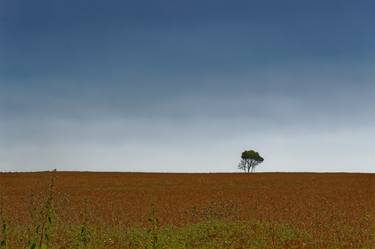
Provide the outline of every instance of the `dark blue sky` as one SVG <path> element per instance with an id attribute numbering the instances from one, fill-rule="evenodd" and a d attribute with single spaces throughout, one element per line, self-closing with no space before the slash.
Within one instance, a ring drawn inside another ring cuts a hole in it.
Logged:
<path id="1" fill-rule="evenodd" d="M 0 0 L 0 170 L 41 170 L 54 168 L 76 170 L 173 171 L 234 171 L 242 150 L 249 148 L 257 149 L 267 158 L 262 167 L 264 171 L 372 171 L 375 130 L 375 120 L 372 108 L 375 103 L 374 65 L 375 37 L 373 30 L 375 5 L 374 1 L 276 1 L 197 1 L 167 1 L 25 0 Z M 320 156 L 311 158 L 312 152 Z"/>

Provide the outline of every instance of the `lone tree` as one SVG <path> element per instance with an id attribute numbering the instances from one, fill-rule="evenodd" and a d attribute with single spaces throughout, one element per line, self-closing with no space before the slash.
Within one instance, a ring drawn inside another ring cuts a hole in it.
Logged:
<path id="1" fill-rule="evenodd" d="M 253 150 L 250 150 L 242 152 L 241 156 L 241 160 L 238 166 L 238 168 L 248 173 L 250 172 L 254 172 L 256 166 L 264 161 L 264 158 L 259 155 L 259 153 Z"/>

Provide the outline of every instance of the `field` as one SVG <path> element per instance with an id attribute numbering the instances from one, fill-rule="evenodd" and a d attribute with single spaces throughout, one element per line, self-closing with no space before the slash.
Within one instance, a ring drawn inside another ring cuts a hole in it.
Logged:
<path id="1" fill-rule="evenodd" d="M 73 248 L 182 248 L 349 248 L 375 248 L 375 174 L 355 174 L 335 173 L 329 174 L 297 173 L 213 174 L 109 173 L 42 172 L 44 173 L 0 173 L 1 215 L 0 248 L 22 249 Z"/>

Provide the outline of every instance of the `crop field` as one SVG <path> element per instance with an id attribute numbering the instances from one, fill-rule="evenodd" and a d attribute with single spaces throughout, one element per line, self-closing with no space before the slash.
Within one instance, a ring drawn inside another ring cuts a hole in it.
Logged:
<path id="1" fill-rule="evenodd" d="M 375 174 L 326 173 L 288 173 L 220 174 L 104 173 L 43 172 L 41 173 L 0 173 L 1 228 L 0 235 L 0 249 L 12 249 L 107 248 L 133 248 L 137 249 L 154 248 L 178 249 L 187 248 L 265 248 L 375 248 Z"/>

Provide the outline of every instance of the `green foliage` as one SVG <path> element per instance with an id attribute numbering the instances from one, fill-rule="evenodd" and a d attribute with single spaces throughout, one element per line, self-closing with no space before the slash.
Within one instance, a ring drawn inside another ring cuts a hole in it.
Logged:
<path id="1" fill-rule="evenodd" d="M 31 243 L 29 245 L 29 249 L 35 249 L 36 247 L 36 242 L 35 241 L 31 241 Z"/>
<path id="2" fill-rule="evenodd" d="M 259 154 L 259 153 L 253 150 L 250 150 L 242 152 L 241 157 L 243 159 L 249 159 L 259 161 L 259 162 L 263 162 L 264 160 Z"/>
<path id="3" fill-rule="evenodd" d="M 251 172 L 255 171 L 255 168 L 256 166 L 264 161 L 264 158 L 260 156 L 261 155 L 257 152 L 253 150 L 248 150 L 241 153 L 241 160 L 238 166 L 238 168 L 245 171 L 246 172 Z"/>
<path id="4" fill-rule="evenodd" d="M 2 238 L 0 241 L 0 248 L 3 249 L 8 249 L 8 225 L 5 217 L 4 204 L 4 198 L 2 194 L 1 195 L 0 213 L 1 225 L 1 232 Z"/>
<path id="5" fill-rule="evenodd" d="M 150 227 L 147 232 L 148 234 L 149 239 L 148 240 L 149 243 L 146 243 L 145 248 L 146 249 L 156 249 L 160 248 L 159 242 L 160 224 L 159 218 L 156 216 L 157 211 L 154 205 L 152 203 L 150 218 L 149 216 L 148 220 Z"/>
<path id="6" fill-rule="evenodd" d="M 88 224 L 89 222 L 89 216 L 88 201 L 86 200 L 85 199 L 84 204 L 83 222 L 80 228 L 78 238 L 77 237 L 78 243 L 77 248 L 79 249 L 81 248 L 86 249 L 90 239 L 90 232 Z"/>
<path id="7" fill-rule="evenodd" d="M 36 225 L 34 232 L 31 239 L 29 240 L 29 244 L 28 249 L 48 249 L 50 242 L 51 238 L 50 237 L 52 226 L 54 214 L 53 201 L 55 181 L 55 177 L 52 176 L 48 187 L 44 203 L 43 202 L 40 210 L 39 215 L 35 216 L 33 213 L 30 218 L 35 219 Z"/>
<path id="8" fill-rule="evenodd" d="M 0 241 L 0 248 L 3 249 L 7 249 L 8 247 L 8 226 L 6 222 L 2 218 L 2 239 Z"/>

